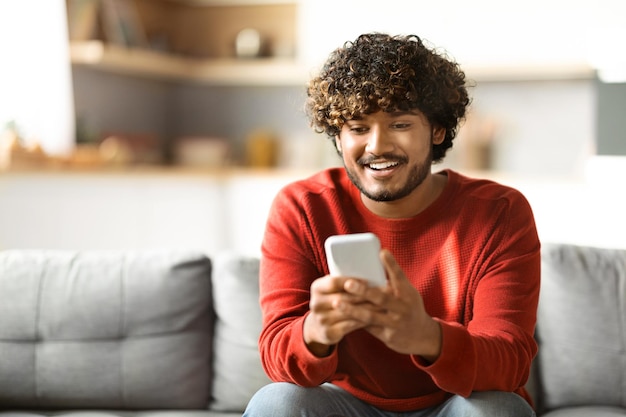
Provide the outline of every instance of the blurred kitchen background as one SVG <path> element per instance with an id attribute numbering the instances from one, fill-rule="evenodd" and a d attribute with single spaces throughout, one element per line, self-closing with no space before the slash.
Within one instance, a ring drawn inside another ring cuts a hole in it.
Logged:
<path id="1" fill-rule="evenodd" d="M 622 0 L 530 0 L 514 3 L 491 0 L 388 0 L 383 3 L 351 0 L 10 0 L 0 3 L 0 53 L 0 248 L 97 249 L 137 249 L 159 247 L 194 247 L 213 253 L 230 250 L 257 254 L 271 200 L 283 184 L 340 162 L 327 138 L 312 132 L 303 113 L 306 83 L 333 49 L 365 32 L 414 33 L 459 62 L 473 84 L 471 111 L 444 165 L 467 174 L 492 178 L 519 188 L 532 204 L 542 240 L 626 248 L 624 181 L 626 177 L 626 5 Z"/>

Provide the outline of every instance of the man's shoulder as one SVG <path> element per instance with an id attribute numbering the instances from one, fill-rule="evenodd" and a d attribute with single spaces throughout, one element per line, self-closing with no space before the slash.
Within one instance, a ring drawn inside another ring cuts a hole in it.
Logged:
<path id="1" fill-rule="evenodd" d="M 493 179 L 473 177 L 462 174 L 454 171 L 448 170 L 448 176 L 456 186 L 457 190 L 459 194 L 476 198 L 489 200 L 512 199 L 514 200 L 525 199 L 522 193 L 517 189 Z"/>
<path id="2" fill-rule="evenodd" d="M 309 219 L 321 217 L 326 218 L 344 210 L 351 200 L 350 182 L 343 169 L 331 168 L 319 172 L 308 177 L 294 181 L 286 185 L 279 191 L 274 200 L 271 212 L 272 217 L 278 216 L 283 223 L 287 217 L 292 221 L 303 216 Z"/>
<path id="3" fill-rule="evenodd" d="M 510 224 L 513 229 L 519 230 L 534 229 L 534 218 L 531 205 L 525 196 L 516 188 L 493 179 L 485 178 L 474 178 L 455 173 L 448 173 L 452 183 L 456 183 L 456 190 L 453 204 L 457 213 L 465 213 L 464 217 L 471 223 L 485 228 L 485 225 L 492 224 L 497 225 L 499 229 L 502 224 Z"/>
<path id="4" fill-rule="evenodd" d="M 348 184 L 347 176 L 343 168 L 329 168 L 320 171 L 308 177 L 289 183 L 281 191 L 281 195 L 291 195 L 304 196 L 319 195 L 331 193 L 339 193 L 347 190 Z"/>

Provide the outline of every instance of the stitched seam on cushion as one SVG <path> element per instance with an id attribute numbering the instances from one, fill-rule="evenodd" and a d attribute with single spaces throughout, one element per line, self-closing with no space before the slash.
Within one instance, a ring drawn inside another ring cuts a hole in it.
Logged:
<path id="1" fill-rule="evenodd" d="M 121 392 L 120 395 L 123 407 L 127 407 L 127 396 L 125 376 L 125 353 L 127 336 L 126 338 L 126 319 L 127 315 L 126 312 L 127 306 L 125 292 L 126 272 L 128 268 L 128 258 L 126 255 L 122 255 L 122 257 L 119 280 L 119 284 L 120 286 L 119 291 L 121 311 L 120 318 L 119 352 L 120 358 L 119 357 L 120 387 Z"/>
<path id="2" fill-rule="evenodd" d="M 40 272 L 37 292 L 37 305 L 35 313 L 35 339 L 34 341 L 35 345 L 33 362 L 34 360 L 34 400 L 37 406 L 40 404 L 39 386 L 38 382 L 39 380 L 39 351 L 42 344 L 42 338 L 40 328 L 40 324 L 43 287 L 44 280 L 49 264 L 49 259 L 44 255 L 43 266 Z"/>
<path id="3" fill-rule="evenodd" d="M 626 251 L 620 251 L 618 257 L 618 253 L 611 254 L 623 262 L 618 262 L 616 267 L 617 271 L 616 272 L 618 280 L 616 295 L 618 307 L 618 319 L 620 323 L 620 328 L 622 347 L 621 351 L 622 355 L 621 365 L 622 367 L 622 372 L 620 372 L 621 384 L 621 396 L 620 400 L 621 406 L 626 407 L 626 378 L 625 374 L 626 362 L 626 303 L 625 299 L 626 293 Z"/>

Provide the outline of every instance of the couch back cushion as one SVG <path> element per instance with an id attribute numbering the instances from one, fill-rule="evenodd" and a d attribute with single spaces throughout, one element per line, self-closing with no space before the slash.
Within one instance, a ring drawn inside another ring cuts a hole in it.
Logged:
<path id="1" fill-rule="evenodd" d="M 544 245 L 542 257 L 542 282 L 537 327 L 540 346 L 538 359 L 542 407 L 548 409 L 581 405 L 609 405 L 626 407 L 626 250 L 617 250 L 566 245 Z"/>
<path id="2" fill-rule="evenodd" d="M 91 252 L 39 251 L 0 251 L 0 407 L 59 408 L 114 408 L 118 409 L 165 408 L 203 408 L 208 404 L 212 315 L 210 276 L 211 262 L 202 253 L 161 251 L 137 252 L 95 251 Z"/>
<path id="3" fill-rule="evenodd" d="M 253 395 L 260 387 L 270 382 L 261 365 L 258 341 L 262 326 L 262 317 L 259 301 L 259 261 L 257 257 L 229 252 L 224 252 L 214 257 L 213 284 L 214 301 L 216 316 L 214 346 L 214 376 L 213 380 L 211 410 L 242 412 Z"/>

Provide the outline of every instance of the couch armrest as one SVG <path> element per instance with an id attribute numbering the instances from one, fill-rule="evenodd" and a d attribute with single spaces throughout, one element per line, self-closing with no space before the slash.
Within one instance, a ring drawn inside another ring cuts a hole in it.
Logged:
<path id="1" fill-rule="evenodd" d="M 214 257 L 213 285 L 216 316 L 214 344 L 214 365 L 213 395 L 210 409 L 218 411 L 231 411 L 242 412 L 253 395 L 259 388 L 270 382 L 262 368 L 258 346 L 258 340 L 262 326 L 262 317 L 259 301 L 259 261 L 257 257 L 228 252 L 224 252 Z"/>
<path id="2" fill-rule="evenodd" d="M 626 250 L 619 250 L 568 245 L 553 245 L 544 245 L 542 252 L 542 281 L 537 324 L 538 338 L 540 345 L 538 358 L 539 400 L 546 409 L 586 405 L 620 406 L 626 407 L 626 325 Z"/>

